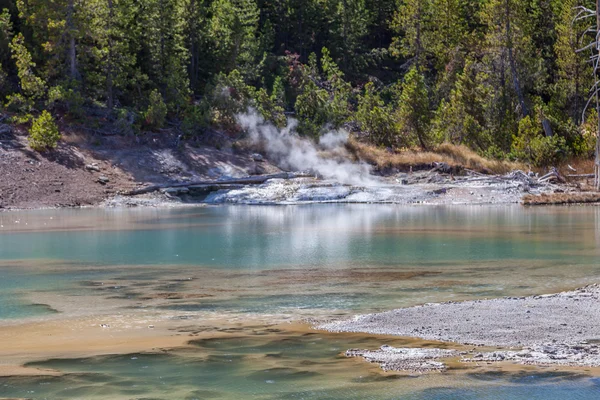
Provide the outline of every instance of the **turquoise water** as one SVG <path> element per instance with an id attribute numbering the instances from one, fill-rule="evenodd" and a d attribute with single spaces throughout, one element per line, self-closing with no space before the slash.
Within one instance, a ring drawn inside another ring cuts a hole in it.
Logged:
<path id="1" fill-rule="evenodd" d="M 493 207 L 410 207 L 379 205 L 313 205 L 253 207 L 240 206 L 173 209 L 91 210 L 58 210 L 0 213 L 0 326 L 5 322 L 152 310 L 167 316 L 243 318 L 265 319 L 265 325 L 306 317 L 332 317 L 377 311 L 429 302 L 552 292 L 599 281 L 600 269 L 600 207 L 549 208 Z M 0 377 L 0 397 L 120 399 L 164 398 L 351 399 L 600 399 L 599 379 L 544 371 L 509 374 L 475 372 L 414 377 L 381 374 L 376 367 L 340 355 L 347 347 L 378 347 L 383 339 L 322 335 L 247 329 L 238 337 L 196 339 L 186 348 L 159 354 L 129 354 L 88 358 L 40 361 L 33 366 L 66 372 L 60 377 Z"/>
<path id="2" fill-rule="evenodd" d="M 600 390 L 600 379 L 565 373 L 551 372 L 501 374 L 493 372 L 463 374 L 458 376 L 447 375 L 413 376 L 390 375 L 384 376 L 358 368 L 354 362 L 339 357 L 339 352 L 348 346 L 365 345 L 367 341 L 327 340 L 317 334 L 300 337 L 280 337 L 265 342 L 250 338 L 200 340 L 192 344 L 205 356 L 200 358 L 193 348 L 185 353 L 163 354 L 133 354 L 72 360 L 51 360 L 31 365 L 68 372 L 64 377 L 25 377 L 0 380 L 0 393 L 10 396 L 45 399 L 89 398 L 94 399 L 146 398 L 161 399 L 226 399 L 235 398 L 274 399 L 404 399 L 408 400 L 461 399 L 596 399 Z M 270 366 L 264 359 L 276 360 Z"/>
<path id="3" fill-rule="evenodd" d="M 202 358 L 192 349 L 186 353 L 162 354 L 132 354 L 72 360 L 51 360 L 31 365 L 67 372 L 63 377 L 28 377 L 0 379 L 0 391 L 3 395 L 42 399 L 67 399 L 78 398 L 101 399 L 314 399 L 395 399 L 410 400 L 481 399 L 554 399 L 558 400 L 597 399 L 600 392 L 600 379 L 573 374 L 554 372 L 500 373 L 490 372 L 455 375 L 406 376 L 396 375 L 379 375 L 339 356 L 340 351 L 349 346 L 366 345 L 365 341 L 355 342 L 331 339 L 327 340 L 316 334 L 310 337 L 288 338 L 256 343 L 251 339 L 210 340 L 197 342 L 198 353 L 206 354 Z M 265 359 L 272 359 L 276 362 L 272 366 Z"/>
<path id="4" fill-rule="evenodd" d="M 592 249 L 587 241 L 577 245 L 576 240 L 586 234 L 598 235 L 593 226 L 598 220 L 598 209 L 568 213 L 519 209 L 514 207 L 500 208 L 470 207 L 458 208 L 363 206 L 316 205 L 285 207 L 230 207 L 170 210 L 82 210 L 40 211 L 0 217 L 3 227 L 0 231 L 0 260 L 37 259 L 72 260 L 83 263 L 114 265 L 119 264 L 196 264 L 222 268 L 266 269 L 294 266 L 321 266 L 333 263 L 388 263 L 396 265 L 448 263 L 458 259 L 466 261 L 543 259 L 568 261 L 570 257 L 563 250 Z M 23 227 L 23 219 L 43 229 L 42 223 L 51 223 L 56 230 L 51 233 L 17 229 Z M 73 228 L 68 222 L 71 218 L 77 222 Z M 11 220 L 19 220 L 20 224 L 11 224 Z"/>

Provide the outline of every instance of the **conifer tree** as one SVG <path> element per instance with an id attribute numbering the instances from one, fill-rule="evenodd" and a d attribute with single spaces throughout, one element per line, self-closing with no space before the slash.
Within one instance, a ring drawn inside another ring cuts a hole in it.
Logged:
<path id="1" fill-rule="evenodd" d="M 563 0 L 557 4 L 558 12 L 558 22 L 556 26 L 556 32 L 557 36 L 554 48 L 558 77 L 554 91 L 554 99 L 573 121 L 580 122 L 582 110 L 586 100 L 588 90 L 592 82 L 590 78 L 592 74 L 591 65 L 587 59 L 586 54 L 576 52 L 581 46 L 579 40 L 587 28 L 583 21 L 575 21 L 577 0 Z"/>
<path id="2" fill-rule="evenodd" d="M 71 0 L 56 0 L 52 1 L 42 0 L 17 0 L 19 14 L 26 22 L 31 29 L 33 39 L 46 56 L 40 54 L 40 58 L 46 61 L 45 66 L 46 79 L 60 79 L 68 78 L 72 80 L 76 80 L 81 78 L 80 72 L 78 68 L 81 40 L 86 30 L 86 26 L 82 10 L 85 4 Z"/>
<path id="3" fill-rule="evenodd" d="M 429 135 L 430 114 L 428 92 L 425 83 L 424 76 L 419 71 L 417 67 L 412 67 L 406 75 L 402 87 L 402 91 L 398 101 L 397 117 L 401 134 L 406 138 L 409 143 L 415 141 L 423 150 L 429 150 L 431 143 L 431 139 Z"/>

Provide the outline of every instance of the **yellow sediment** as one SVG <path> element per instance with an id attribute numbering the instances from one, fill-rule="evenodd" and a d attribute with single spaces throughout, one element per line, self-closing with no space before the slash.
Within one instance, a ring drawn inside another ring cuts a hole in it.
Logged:
<path id="1" fill-rule="evenodd" d="M 76 358 L 110 354 L 123 354 L 139 352 L 159 351 L 163 349 L 184 346 L 190 337 L 168 330 L 175 327 L 172 322 L 136 315 L 114 315 L 110 316 L 72 318 L 30 322 L 14 325 L 5 325 L 0 327 L 0 376 L 15 375 L 40 375 L 55 374 L 57 372 L 23 367 L 26 362 L 56 358 Z"/>

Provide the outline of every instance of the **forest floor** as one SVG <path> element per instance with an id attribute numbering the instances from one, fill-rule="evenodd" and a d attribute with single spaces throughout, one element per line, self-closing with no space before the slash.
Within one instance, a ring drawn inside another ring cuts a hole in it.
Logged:
<path id="1" fill-rule="evenodd" d="M 257 157 L 251 148 L 236 146 L 232 140 L 221 141 L 218 145 L 206 145 L 178 140 L 176 133 L 165 131 L 135 136 L 106 136 L 63 126 L 63 137 L 56 149 L 43 153 L 35 152 L 28 148 L 26 131 L 7 125 L 0 125 L 0 209 L 25 209 L 91 206 L 124 206 L 177 204 L 194 199 L 157 192 L 135 197 L 123 196 L 129 191 L 152 185 L 179 184 L 201 180 L 218 180 L 282 172 L 268 157 Z M 376 186 L 363 188 L 315 178 L 301 178 L 284 181 L 274 180 L 263 185 L 219 191 L 211 198 L 214 203 L 264 204 L 310 202 L 378 202 L 408 204 L 416 203 L 435 204 L 497 204 L 518 203 L 526 195 L 538 200 L 540 194 L 551 195 L 558 192 L 562 198 L 576 197 L 582 186 L 574 184 L 538 184 L 522 175 L 483 175 L 474 171 L 458 176 L 455 169 L 472 167 L 473 161 L 453 163 L 450 171 L 433 171 L 432 154 L 427 153 L 427 164 L 420 155 L 411 154 L 410 159 L 415 161 L 414 167 L 403 159 L 400 166 L 382 168 L 378 163 L 393 165 L 380 150 L 370 150 L 370 158 L 362 156 L 370 149 L 351 144 L 361 160 L 371 164 L 379 182 Z M 476 165 L 483 165 L 479 169 L 489 173 L 489 166 L 477 161 Z"/>

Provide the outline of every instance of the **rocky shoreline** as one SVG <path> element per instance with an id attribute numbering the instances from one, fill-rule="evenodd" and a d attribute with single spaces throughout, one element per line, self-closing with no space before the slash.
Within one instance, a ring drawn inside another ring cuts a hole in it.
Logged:
<path id="1" fill-rule="evenodd" d="M 445 359 L 455 358 L 464 363 L 483 362 L 487 363 L 510 362 L 526 365 L 582 367 L 600 367 L 600 330 L 600 285 L 594 284 L 579 289 L 554 294 L 523 297 L 509 297 L 496 299 L 428 304 L 381 313 L 358 316 L 350 320 L 331 322 L 317 326 L 318 329 L 336 332 L 358 332 L 412 337 L 443 342 L 450 342 L 472 347 L 459 351 L 440 349 L 397 349 L 385 346 L 377 350 L 350 349 L 345 355 L 352 357 L 359 356 L 381 365 L 383 369 L 416 372 L 440 371 L 446 369 Z M 503 348 L 495 351 L 481 351 L 478 346 Z"/>

